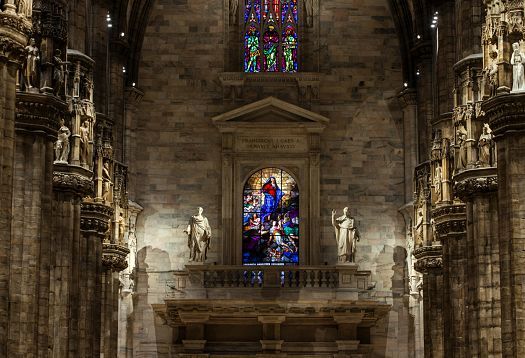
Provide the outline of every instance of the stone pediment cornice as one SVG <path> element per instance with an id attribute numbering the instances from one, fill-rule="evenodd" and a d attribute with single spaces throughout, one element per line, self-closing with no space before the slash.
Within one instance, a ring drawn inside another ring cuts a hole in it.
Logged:
<path id="1" fill-rule="evenodd" d="M 247 125 L 254 126 L 256 123 L 261 125 L 271 123 L 281 126 L 286 126 L 301 127 L 315 131 L 320 131 L 324 129 L 329 122 L 328 118 L 316 113 L 271 96 L 264 99 L 240 107 L 212 118 L 214 124 L 220 129 L 224 131 L 234 130 L 237 127 L 244 127 Z"/>

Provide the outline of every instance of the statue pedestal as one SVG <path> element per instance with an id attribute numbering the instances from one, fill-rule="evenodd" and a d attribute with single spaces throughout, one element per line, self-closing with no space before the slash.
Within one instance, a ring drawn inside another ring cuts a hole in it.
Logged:
<path id="1" fill-rule="evenodd" d="M 339 273 L 339 288 L 355 288 L 356 286 L 355 278 L 354 276 L 358 269 L 358 265 L 354 263 L 339 263 L 336 265 L 336 269 Z"/>

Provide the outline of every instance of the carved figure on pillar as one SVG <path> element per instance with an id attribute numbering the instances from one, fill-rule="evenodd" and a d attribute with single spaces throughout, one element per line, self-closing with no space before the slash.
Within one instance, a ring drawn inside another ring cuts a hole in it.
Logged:
<path id="1" fill-rule="evenodd" d="M 524 70 L 525 54 L 521 51 L 519 42 L 512 43 L 513 51 L 511 58 L 511 64 L 513 67 L 513 82 L 512 91 L 514 92 L 525 91 L 525 68 Z"/>
<path id="2" fill-rule="evenodd" d="M 70 149 L 69 136 L 70 138 L 71 133 L 69 129 L 65 124 L 63 117 L 60 121 L 61 126 L 58 131 L 58 138 L 55 144 L 55 156 L 56 158 L 54 163 L 59 163 L 68 164 L 68 161 Z"/>
<path id="3" fill-rule="evenodd" d="M 456 146 L 458 151 L 458 155 L 456 157 L 456 169 L 465 169 L 467 165 L 467 149 L 466 144 L 468 134 L 464 126 L 460 125 L 457 129 L 456 134 Z"/>
<path id="4" fill-rule="evenodd" d="M 105 161 L 103 165 L 102 172 L 102 198 L 104 202 L 108 202 L 112 183 L 112 179 L 110 174 L 109 163 L 108 161 Z"/>
<path id="5" fill-rule="evenodd" d="M 436 201 L 440 201 L 441 199 L 442 185 L 442 169 L 440 165 L 436 165 L 434 176 L 433 185 L 434 183 L 434 189 L 436 196 Z"/>
<path id="6" fill-rule="evenodd" d="M 63 93 L 65 74 L 65 70 L 64 67 L 65 65 L 61 58 L 61 50 L 56 48 L 53 60 L 53 79 L 54 95 L 58 96 Z"/>
<path id="7" fill-rule="evenodd" d="M 190 261 L 203 262 L 207 259 L 207 252 L 210 247 L 210 242 L 212 237 L 211 228 L 207 218 L 202 215 L 203 211 L 203 207 L 199 207 L 197 215 L 193 215 L 190 219 L 187 227 L 184 232 L 188 235 L 188 246 L 190 250 Z"/>
<path id="8" fill-rule="evenodd" d="M 80 127 L 80 163 L 82 166 L 86 166 L 90 167 L 90 151 L 89 146 L 90 136 L 90 132 L 89 125 L 87 120 L 85 120 Z"/>
<path id="9" fill-rule="evenodd" d="M 479 164 L 482 166 L 490 166 L 492 163 L 492 154 L 494 145 L 492 132 L 488 124 L 486 122 L 483 127 L 483 131 L 478 141 L 479 155 Z"/>
<path id="10" fill-rule="evenodd" d="M 37 82 L 37 76 L 38 62 L 40 59 L 39 50 L 36 46 L 36 42 L 34 38 L 31 38 L 29 44 L 25 49 L 26 53 L 26 61 L 24 65 L 24 85 L 26 91 L 32 89 L 30 88 L 38 87 Z"/>
<path id="11" fill-rule="evenodd" d="M 32 13 L 32 1 L 30 0 L 20 0 L 16 1 L 17 12 L 19 15 L 23 15 L 27 17 L 30 17 Z"/>
<path id="12" fill-rule="evenodd" d="M 351 263 L 355 262 L 356 242 L 360 241 L 360 235 L 359 231 L 355 225 L 355 219 L 349 215 L 349 208 L 345 207 L 343 210 L 343 215 L 337 218 L 336 217 L 336 210 L 332 210 L 332 225 L 335 230 L 335 234 L 338 250 L 338 261 L 341 263 Z"/>
<path id="13" fill-rule="evenodd" d="M 498 72 L 498 67 L 497 63 L 498 51 L 497 49 L 493 49 L 490 54 L 491 61 L 486 69 L 486 73 L 487 81 L 489 89 L 489 96 L 491 97 L 497 95 L 497 88 L 499 87 Z"/>
<path id="14" fill-rule="evenodd" d="M 126 225 L 125 224 L 125 220 L 121 212 L 119 215 L 119 218 L 117 219 L 118 237 L 118 244 L 120 245 L 124 245 L 124 241 L 125 229 Z"/>
<path id="15" fill-rule="evenodd" d="M 416 223 L 414 227 L 415 237 L 415 243 L 416 247 L 424 246 L 423 245 L 424 241 L 424 237 L 423 233 L 424 225 L 423 226 L 424 220 L 422 207 L 417 210 L 417 214 Z"/>

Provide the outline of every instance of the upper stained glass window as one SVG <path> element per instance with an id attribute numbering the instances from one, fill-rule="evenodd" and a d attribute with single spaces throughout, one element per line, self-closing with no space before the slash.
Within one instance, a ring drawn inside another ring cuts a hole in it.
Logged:
<path id="1" fill-rule="evenodd" d="M 283 170 L 276 168 L 265 168 L 254 173 L 245 184 L 243 194 L 243 265 L 276 265 L 299 264 L 299 193 L 296 182 L 290 174 Z"/>
<path id="2" fill-rule="evenodd" d="M 244 19 L 245 30 L 244 35 L 244 72 L 298 72 L 298 33 L 297 29 L 298 19 L 298 5 L 297 0 L 245 0 Z"/>

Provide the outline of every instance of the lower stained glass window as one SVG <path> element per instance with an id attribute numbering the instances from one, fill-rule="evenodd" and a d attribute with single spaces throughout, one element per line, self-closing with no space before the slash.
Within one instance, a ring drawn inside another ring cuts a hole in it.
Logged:
<path id="1" fill-rule="evenodd" d="M 244 187 L 243 202 L 243 265 L 286 265 L 299 263 L 299 193 L 296 182 L 290 174 L 283 170 L 276 168 L 266 168 L 256 172 L 249 178 Z"/>

